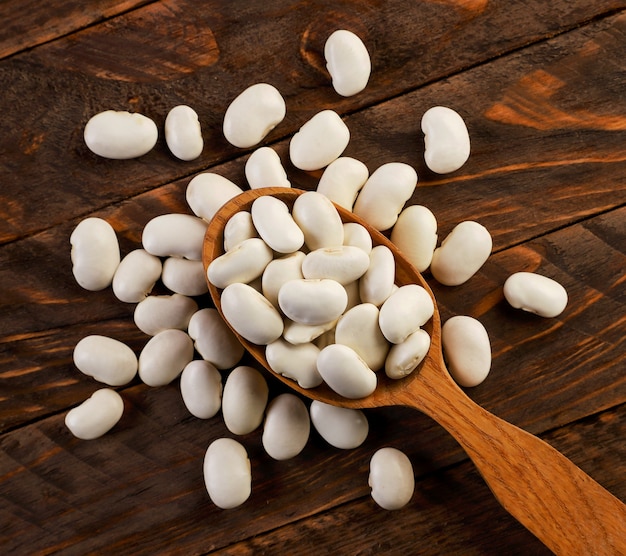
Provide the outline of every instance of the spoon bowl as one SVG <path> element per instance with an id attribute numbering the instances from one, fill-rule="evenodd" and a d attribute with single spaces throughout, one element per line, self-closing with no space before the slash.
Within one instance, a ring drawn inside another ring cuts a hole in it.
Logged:
<path id="1" fill-rule="evenodd" d="M 311 389 L 302 388 L 294 381 L 273 372 L 267 362 L 264 346 L 253 344 L 233 331 L 252 356 L 274 376 L 305 397 L 341 407 L 366 408 L 399 405 L 413 407 L 428 415 L 445 428 L 465 450 L 502 506 L 556 554 L 626 554 L 626 506 L 560 453 L 543 441 L 488 412 L 472 401 L 454 381 L 446 369 L 441 347 L 441 322 L 435 298 L 428 284 L 389 239 L 352 213 L 336 206 L 343 222 L 355 222 L 364 226 L 370 233 L 373 245 L 385 245 L 392 251 L 396 264 L 396 285 L 418 284 L 424 287 L 433 299 L 435 310 L 432 318 L 423 328 L 430 334 L 431 342 L 427 355 L 413 372 L 401 379 L 391 379 L 379 372 L 378 388 L 370 395 L 360 399 L 346 399 L 324 385 Z M 203 247 L 203 264 L 206 271 L 211 261 L 223 253 L 224 226 L 236 212 L 249 211 L 254 200 L 263 195 L 271 195 L 283 201 L 291 208 L 297 197 L 305 192 L 294 188 L 272 187 L 245 191 L 224 204 L 209 223 Z M 223 317 L 220 300 L 221 291 L 208 281 L 210 294 L 217 309 Z"/>

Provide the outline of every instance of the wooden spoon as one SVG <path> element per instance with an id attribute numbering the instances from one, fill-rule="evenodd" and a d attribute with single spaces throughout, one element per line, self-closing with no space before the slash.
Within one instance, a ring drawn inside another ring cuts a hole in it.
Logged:
<path id="1" fill-rule="evenodd" d="M 475 403 L 457 386 L 445 367 L 441 347 L 441 322 L 435 301 L 435 314 L 425 328 L 431 337 L 431 345 L 427 356 L 416 370 L 407 377 L 399 380 L 388 379 L 380 372 L 377 390 L 366 398 L 355 400 L 343 398 L 324 385 L 314 389 L 303 389 L 294 381 L 272 372 L 264 356 L 264 347 L 250 343 L 236 333 L 242 343 L 260 364 L 294 390 L 308 398 L 343 407 L 364 408 L 398 405 L 413 407 L 428 415 L 446 429 L 465 450 L 501 505 L 557 555 L 609 555 L 626 554 L 626 506 L 570 461 L 545 442 L 491 414 Z M 203 262 L 205 270 L 213 259 L 223 253 L 224 225 L 235 212 L 250 210 L 252 202 L 261 195 L 274 195 L 291 207 L 295 199 L 305 191 L 289 188 L 273 187 L 246 191 L 226 203 L 210 222 L 203 245 Z M 396 284 L 401 285 L 415 283 L 422 285 L 434 297 L 427 283 L 387 238 L 350 212 L 337 206 L 343 222 L 357 222 L 369 229 L 374 245 L 386 245 L 393 252 L 396 262 Z M 209 283 L 209 290 L 216 307 L 221 314 L 220 290 Z"/>

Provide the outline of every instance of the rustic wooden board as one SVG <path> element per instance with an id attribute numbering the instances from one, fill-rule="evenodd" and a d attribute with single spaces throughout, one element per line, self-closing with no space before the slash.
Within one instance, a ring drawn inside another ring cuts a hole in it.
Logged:
<path id="1" fill-rule="evenodd" d="M 221 117 L 229 101 L 248 84 L 269 79 L 285 94 L 289 115 L 264 141 L 278 150 L 293 182 L 312 190 L 321 172 L 299 172 L 287 162 L 288 136 L 321 107 L 338 109 L 352 132 L 347 154 L 364 160 L 371 171 L 384 162 L 401 161 L 415 165 L 421 180 L 411 203 L 427 204 L 436 214 L 442 239 L 457 222 L 471 217 L 486 225 L 494 237 L 494 254 L 470 283 L 451 289 L 432 283 L 444 317 L 467 313 L 482 320 L 490 334 L 494 360 L 489 379 L 467 393 L 486 409 L 546 439 L 622 500 L 626 500 L 625 403 L 626 134 L 625 87 L 626 4 L 622 1 L 508 2 L 437 0 L 426 2 L 307 2 L 127 1 L 66 2 L 62 12 L 44 4 L 8 1 L 0 5 L 0 80 L 2 84 L 0 157 L 0 546 L 10 554 L 163 553 L 284 554 L 547 554 L 546 549 L 500 507 L 452 437 L 425 416 L 405 408 L 369 409 L 370 436 L 358 450 L 330 449 L 314 431 L 303 454 L 287 462 L 272 461 L 263 451 L 259 430 L 240 438 L 253 460 L 253 497 L 240 509 L 222 512 L 209 501 L 202 480 L 202 458 L 210 440 L 229 435 L 220 416 L 202 422 L 184 409 L 177 383 L 154 389 L 135 381 L 122 389 L 125 415 L 111 433 L 94 442 L 77 441 L 63 425 L 64 414 L 100 386 L 74 369 L 71 356 L 77 340 L 90 333 L 104 333 L 124 340 L 138 353 L 148 339 L 132 323 L 133 304 L 117 302 L 110 289 L 95 293 L 78 288 L 70 271 L 69 234 L 83 216 L 106 217 L 116 229 L 124 254 L 141 243 L 141 229 L 153 215 L 188 210 L 183 193 L 191 176 L 213 170 L 245 186 L 243 169 L 248 153 L 228 145 L 221 134 Z M 182 101 L 199 109 L 207 148 L 200 159 L 186 164 L 171 157 L 161 137 L 154 151 L 135 161 L 107 161 L 87 152 L 81 131 L 90 114 L 111 107 L 144 111 L 162 125 L 168 109 Z M 473 152 L 468 164 L 450 176 L 435 176 L 424 167 L 419 117 L 434 103 L 456 107 L 469 124 Z M 338 26 L 354 29 L 371 48 L 375 71 L 367 89 L 355 98 L 341 98 L 331 90 L 321 54 L 326 36 Z M 418 484 L 412 502 L 400 512 L 382 512 L 371 500 L 366 480 L 370 456 L 382 445 L 398 446 L 412 459 Z M 502 298 L 502 283 L 517 269 L 542 272 L 564 283 L 571 298 L 567 310 L 556 319 L 543 319 L 511 309 Z M 272 397 L 285 387 L 270 380 Z"/>
<path id="2" fill-rule="evenodd" d="M 349 1 L 328 12 L 325 2 L 277 3 L 270 18 L 258 15 L 268 8 L 258 3 L 213 3 L 159 2 L 9 59 L 0 66 L 0 82 L 8 84 L 0 101 L 6 130 L 14 130 L 0 138 L 1 167 L 0 242 L 6 242 L 81 215 L 241 155 L 241 151 L 227 144 L 221 132 L 222 117 L 229 102 L 244 88 L 263 79 L 272 82 L 284 94 L 288 108 L 286 119 L 267 137 L 268 142 L 290 135 L 320 108 L 332 108 L 344 115 L 441 79 L 567 29 L 624 5 L 616 1 L 554 5 L 543 2 L 509 2 L 505 5 L 482 2 L 447 2 L 417 3 L 398 0 L 374 8 Z M 586 131 L 590 136 L 578 158 L 585 188 L 600 163 L 624 162 L 623 141 L 609 140 L 609 154 L 592 148 L 616 135 L 603 128 L 602 117 L 624 117 L 620 105 L 603 106 L 620 88 L 623 21 L 607 18 L 594 25 L 571 32 L 530 56 L 519 53 L 507 68 L 498 65 L 485 89 L 482 71 L 471 80 L 480 91 L 467 91 L 467 79 L 450 80 L 429 94 L 409 97 L 396 108 L 403 115 L 401 127 L 393 104 L 382 109 L 386 120 L 372 123 L 366 115 L 362 125 L 349 119 L 356 140 L 365 141 L 369 148 L 355 145 L 350 150 L 373 167 L 388 157 L 420 165 L 419 119 L 425 108 L 446 101 L 468 117 L 477 140 L 493 134 L 497 148 L 504 144 L 522 156 L 530 143 L 547 156 L 519 159 L 510 156 L 502 170 L 479 166 L 463 168 L 456 179 L 472 177 L 510 177 L 514 168 L 553 167 L 553 172 L 562 169 L 563 153 L 580 144 L 579 134 Z M 198 160 L 184 164 L 170 156 L 161 137 L 156 149 L 137 161 L 106 161 L 90 153 L 82 141 L 82 130 L 89 116 L 109 108 L 144 112 L 162 126 L 168 110 L 181 102 L 195 107 L 201 119 L 207 148 Z M 368 89 L 353 99 L 343 99 L 333 92 L 321 61 L 324 39 L 340 24 L 360 32 L 372 51 L 374 72 Z M 558 124 L 556 138 L 541 145 L 525 122 L 515 120 L 515 104 L 503 115 L 497 108 L 509 98 L 487 99 L 506 91 L 510 87 L 513 102 L 530 103 L 540 116 Z M 579 114 L 569 102 L 600 103 L 602 114 Z M 492 127 L 480 129 L 476 118 L 487 109 L 495 110 Z M 552 83 L 534 83 L 535 71 L 557 72 Z M 594 59 L 616 59 L 615 66 L 598 66 Z M 565 125 L 552 116 L 574 111 Z M 261 40 L 263 54 L 247 46 Z M 507 22 L 524 21 L 524 32 Z M 381 149 L 381 134 L 388 149 Z M 186 51 L 189 40 L 195 47 Z"/>

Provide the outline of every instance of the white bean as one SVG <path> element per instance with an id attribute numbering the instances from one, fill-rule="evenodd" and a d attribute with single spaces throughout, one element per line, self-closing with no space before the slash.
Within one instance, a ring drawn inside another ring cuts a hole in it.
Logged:
<path id="1" fill-rule="evenodd" d="M 237 147 L 242 148 L 252 147 L 262 141 L 269 132 L 284 119 L 286 112 L 285 102 L 278 89 L 268 83 L 257 83 L 247 88 L 232 101 L 225 112 L 223 124 L 223 133 L 228 142 Z"/>
<path id="2" fill-rule="evenodd" d="M 144 248 L 148 253 L 160 257 L 167 257 L 171 256 L 184 257 L 191 260 L 202 260 L 202 248 L 207 227 L 207 223 L 197 216 L 179 213 L 172 213 L 158 216 L 151 219 L 144 228 L 142 234 L 142 243 Z"/>
<path id="3" fill-rule="evenodd" d="M 381 332 L 379 325 L 379 310 L 375 305 L 368 303 L 362 303 L 352 308 L 341 316 L 336 325 L 335 338 L 336 343 L 350 346 L 361 357 L 372 370 L 376 371 L 384 367 L 386 358 L 390 348 L 389 344 Z"/>
<path id="4" fill-rule="evenodd" d="M 354 95 L 360 92 L 366 87 L 371 71 L 371 62 L 368 51 L 361 39 L 351 31 L 345 30 L 337 30 L 330 35 L 326 41 L 324 48 L 324 54 L 328 71 L 331 76 L 333 87 L 337 93 L 345 97 Z"/>
<path id="5" fill-rule="evenodd" d="M 323 334 L 335 327 L 337 321 L 335 320 L 318 325 L 307 325 L 295 322 L 285 318 L 285 323 L 283 337 L 287 342 L 294 345 L 305 344 L 313 341 Z"/>
<path id="6" fill-rule="evenodd" d="M 191 260 L 178 257 L 169 257 L 163 262 L 161 279 L 164 286 L 173 292 L 188 296 L 199 296 L 208 292 L 208 286 L 202 261 Z"/>
<path id="7" fill-rule="evenodd" d="M 174 156 L 183 161 L 189 161 L 198 158 L 202 152 L 203 148 L 203 139 L 199 119 L 197 114 L 191 107 L 184 105 L 178 105 L 171 109 L 166 117 L 164 127 L 166 144 Z"/>
<path id="8" fill-rule="evenodd" d="M 517 308 L 548 318 L 556 317 L 563 312 L 567 305 L 568 297 L 566 289 L 558 282 L 546 276 L 529 272 L 517 272 L 508 277 L 504 284 L 503 290 L 505 298 L 512 307 Z"/>
<path id="9" fill-rule="evenodd" d="M 221 408 L 222 388 L 222 384 L 221 375 L 214 365 L 205 360 L 195 360 L 188 363 L 182 371 L 180 379 L 180 385 L 181 395 L 186 408 L 194 416 L 201 419 L 208 419 L 216 415 Z"/>
<path id="10" fill-rule="evenodd" d="M 387 340 L 394 344 L 398 344 L 402 342 L 432 317 L 434 312 L 434 303 L 432 298 L 425 288 L 416 284 L 408 284 L 401 287 L 390 296 L 381 306 L 379 316 L 379 324 L 382 332 Z"/>
<path id="11" fill-rule="evenodd" d="M 466 125 L 462 117 L 455 111 L 449 108 L 441 106 L 435 106 L 425 112 L 421 121 L 421 127 L 424 134 L 425 150 L 424 155 L 425 161 L 429 169 L 439 174 L 451 173 L 457 170 L 468 160 L 470 153 L 470 139 Z"/>
<path id="12" fill-rule="evenodd" d="M 73 361 L 77 368 L 83 373 L 100 382 L 113 386 L 125 385 L 132 381 L 137 373 L 138 363 L 136 355 L 131 348 L 122 342 L 112 338 L 100 335 L 90 335 L 81 339 L 76 345 L 73 352 Z"/>
<path id="13" fill-rule="evenodd" d="M 221 509 L 231 509 L 242 505 L 249 497 L 251 493 L 251 465 L 245 447 L 235 440 L 230 438 L 220 438 L 213 441 L 209 446 L 204 457 L 203 472 L 206 488 L 212 502 Z"/>
<path id="14" fill-rule="evenodd" d="M 158 333 L 149 340 L 141 351 L 138 360 L 138 373 L 142 381 L 149 386 L 163 386 L 168 384 L 178 377 L 184 368 L 193 358 L 194 347 L 191 338 L 183 331 L 176 329 L 169 329 Z"/>
<path id="15" fill-rule="evenodd" d="M 262 275 L 264 270 L 273 257 L 272 249 L 261 238 L 250 238 L 241 242 L 231 249 L 211 261 L 207 270 L 207 276 L 210 282 L 218 288 L 224 288 L 230 284 L 251 282 Z"/>
<path id="16" fill-rule="evenodd" d="M 331 201 L 344 208 L 351 211 L 358 194 L 369 177 L 369 172 L 367 166 L 362 162 L 356 159 L 344 156 L 338 158 L 330 163 L 325 169 L 317 185 L 316 191 L 328 197 Z"/>
<path id="17" fill-rule="evenodd" d="M 85 440 L 91 440 L 102 436 L 115 426 L 121 418 L 124 410 L 124 403 L 120 395 L 114 389 L 104 388 L 94 392 L 92 396 L 67 413 L 65 419 L 65 425 L 75 437 Z"/>
<path id="18" fill-rule="evenodd" d="M 258 370 L 248 366 L 238 366 L 227 377 L 224 387 L 222 399 L 222 411 L 225 424 L 229 431 L 238 435 L 244 435 L 254 431 L 260 426 L 268 402 L 269 390 L 266 380 Z"/>
<path id="19" fill-rule="evenodd" d="M 262 444 L 267 454 L 274 459 L 282 461 L 295 457 L 305 448 L 310 432 L 310 420 L 307 408 L 303 401 L 295 395 L 288 393 L 284 393 L 279 395 L 268 404 L 262 437 Z"/>
<path id="20" fill-rule="evenodd" d="M 276 373 L 294 380 L 303 388 L 314 388 L 320 385 L 323 381 L 317 369 L 316 362 L 320 351 L 318 347 L 311 343 L 304 343 L 293 345 L 282 339 L 279 339 L 267 345 L 265 353 L 267 362 L 272 370 Z"/>
<path id="21" fill-rule="evenodd" d="M 194 342 L 194 347 L 203 359 L 210 362 L 217 368 L 222 370 L 231 368 L 239 362 L 244 354 L 244 348 L 216 309 L 207 307 L 199 310 L 191 317 L 188 327 L 188 333 Z"/>
<path id="22" fill-rule="evenodd" d="M 307 254 L 302 264 L 302 271 L 304 278 L 311 279 L 319 278 L 320 279 L 327 278 L 332 279 L 344 285 L 359 279 L 365 273 L 368 268 L 370 263 L 370 259 L 367 253 L 358 247 L 341 245 L 341 246 L 316 249 Z"/>
<path id="23" fill-rule="evenodd" d="M 492 247 L 492 239 L 487 229 L 476 221 L 465 221 L 456 225 L 433 254 L 430 269 L 433 277 L 440 283 L 447 286 L 456 286 L 464 283 L 468 280 L 479 270 L 489 257 Z"/>
<path id="24" fill-rule="evenodd" d="M 485 380 L 490 370 L 491 364 L 491 348 L 488 334 L 481 322 L 472 317 L 464 315 L 457 315 L 447 320 L 442 327 L 441 337 L 443 350 L 450 374 L 458 384 L 464 387 L 471 387 L 476 386 Z"/>
<path id="25" fill-rule="evenodd" d="M 321 350 L 317 362 L 318 370 L 323 379 L 331 389 L 341 396 L 352 399 L 357 399 L 366 397 L 375 391 L 377 383 L 377 376 L 351 347 L 339 344 L 331 344 Z"/>
<path id="26" fill-rule="evenodd" d="M 339 115 L 335 111 L 329 109 L 319 112 L 306 122 L 292 138 L 289 145 L 289 152 L 291 161 L 296 168 L 307 171 L 317 170 L 327 166 L 341 155 L 349 143 L 350 133 L 348 128 Z"/>
<path id="27" fill-rule="evenodd" d="M 420 205 L 413 205 L 404 209 L 400 214 L 391 232 L 391 240 L 403 253 L 405 257 L 419 272 L 423 272 L 430 266 L 437 243 L 437 222 L 435 216 L 427 207 Z"/>
<path id="28" fill-rule="evenodd" d="M 175 329 L 186 330 L 191 317 L 198 309 L 197 303 L 189 297 L 179 294 L 171 295 L 154 295 L 146 297 L 143 301 L 139 302 L 135 308 L 134 315 L 134 321 L 137 327 L 143 332 L 148 335 L 153 336 L 164 330 L 171 329 Z"/>
<path id="29" fill-rule="evenodd" d="M 354 213 L 379 231 L 387 230 L 395 224 L 405 204 L 412 196 L 417 185 L 418 177 L 416 172 L 409 164 L 393 162 L 384 164 L 375 170 L 367 180 L 358 196 L 354 205 Z"/>
<path id="30" fill-rule="evenodd" d="M 209 223 L 217 211 L 227 202 L 244 191 L 239 186 L 219 174 L 207 172 L 199 174 L 192 178 L 188 184 L 186 190 L 186 200 L 193 213 Z"/>
<path id="31" fill-rule="evenodd" d="M 344 237 L 343 244 L 358 247 L 369 255 L 371 252 L 373 245 L 371 236 L 364 226 L 355 222 L 348 222 L 343 224 L 344 232 Z"/>
<path id="32" fill-rule="evenodd" d="M 149 253 L 143 249 L 135 249 L 127 254 L 121 261 L 117 268 L 112 281 L 112 289 L 115 296 L 121 301 L 131 303 L 141 302 L 152 290 L 154 286 L 161 276 L 162 270 L 162 264 L 159 258 Z"/>
<path id="33" fill-rule="evenodd" d="M 339 449 L 353 449 L 361 445 L 366 439 L 369 432 L 369 424 L 365 413 L 359 409 L 344 408 L 330 405 L 314 399 L 309 408 L 311 421 L 317 431 L 328 444 Z"/>
<path id="34" fill-rule="evenodd" d="M 243 337 L 254 344 L 265 345 L 272 342 L 281 336 L 283 329 L 283 321 L 279 312 L 263 295 L 247 284 L 235 283 L 224 288 L 221 297 L 222 311 L 229 324 Z"/>
<path id="35" fill-rule="evenodd" d="M 262 276 L 262 294 L 278 309 L 278 293 L 283 284 L 292 279 L 300 279 L 304 278 L 302 271 L 302 263 L 306 256 L 302 251 L 297 251 L 272 260 L 266 267 Z"/>
<path id="36" fill-rule="evenodd" d="M 224 251 L 229 251 L 241 242 L 254 237 L 259 237 L 253 223 L 251 214 L 247 211 L 239 211 L 232 216 L 226 223 L 224 227 Z"/>
<path id="37" fill-rule="evenodd" d="M 115 273 L 120 263 L 120 252 L 118 240 L 115 231 L 109 223 L 101 218 L 90 217 L 81 221 L 75 228 L 70 236 L 72 269 L 73 275 L 80 286 L 90 291 L 99 291 L 111 285 Z"/>
<path id="38" fill-rule="evenodd" d="M 414 474 L 412 465 L 407 455 L 395 448 L 385 447 L 376 451 L 370 461 L 370 470 L 368 483 L 371 488 L 371 496 L 380 507 L 387 510 L 397 510 L 407 505 L 413 496 L 415 484 Z"/>
<path id="39" fill-rule="evenodd" d="M 365 303 L 371 303 L 379 308 L 392 293 L 395 280 L 395 260 L 392 252 L 386 245 L 378 245 L 371 250 L 370 255 L 370 264 L 367 270 L 361 278 L 359 282 L 359 293 L 361 300 Z"/>
<path id="40" fill-rule="evenodd" d="M 385 361 L 385 372 L 388 377 L 393 379 L 397 379 L 405 377 L 415 370 L 427 354 L 430 347 L 430 335 L 424 330 L 420 328 L 411 334 L 403 341 L 392 346 Z"/>
<path id="41" fill-rule="evenodd" d="M 344 233 L 342 220 L 335 206 L 327 197 L 317 192 L 310 191 L 300 195 L 295 201 L 292 210 L 293 218 L 303 232 L 306 246 L 311 250 L 327 247 L 334 247 L 343 245 Z"/>
<path id="42" fill-rule="evenodd" d="M 158 137 L 158 128 L 153 120 L 141 114 L 124 111 L 106 110 L 91 117 L 84 128 L 84 140 L 88 148 L 97 155 L 112 159 L 130 159 L 142 156 L 149 152 L 155 145 Z"/>
<path id="43" fill-rule="evenodd" d="M 287 205 L 281 200 L 273 196 L 265 195 L 254 200 L 251 206 L 252 221 L 260 237 L 275 251 L 279 253 L 291 253 L 301 248 L 304 242 L 304 234 L 292 216 Z"/>
<path id="44" fill-rule="evenodd" d="M 255 189 L 265 187 L 292 187 L 282 163 L 280 157 L 276 151 L 270 147 L 262 147 L 255 150 L 246 161 L 244 170 L 246 178 L 251 189 Z"/>
<path id="45" fill-rule="evenodd" d="M 344 311 L 347 305 L 347 294 L 345 288 L 336 281 L 328 279 L 297 279 L 286 282 L 281 288 L 278 295 L 279 307 L 288 318 L 299 323 L 310 325 L 315 325 L 327 323 L 338 318 Z"/>

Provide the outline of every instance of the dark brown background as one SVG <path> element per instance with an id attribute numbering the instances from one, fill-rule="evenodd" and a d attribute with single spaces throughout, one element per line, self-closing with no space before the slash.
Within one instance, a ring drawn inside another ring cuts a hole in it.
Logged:
<path id="1" fill-rule="evenodd" d="M 63 425 L 64 414 L 99 387 L 72 367 L 72 348 L 85 334 L 98 333 L 122 339 L 138 352 L 148 339 L 131 323 L 134 306 L 117 302 L 110 290 L 89 293 L 77 286 L 71 274 L 69 235 L 81 218 L 92 215 L 108 218 L 118 233 L 124 254 L 139 245 L 142 227 L 156 214 L 187 210 L 183 193 L 190 178 L 202 171 L 218 172 L 245 187 L 243 168 L 249 152 L 230 147 L 220 131 L 226 105 L 244 88 L 261 80 L 274 84 L 286 98 L 287 117 L 263 142 L 278 149 L 292 182 L 314 189 L 320 173 L 303 173 L 288 164 L 288 137 L 319 109 L 332 108 L 343 116 L 352 133 L 346 154 L 363 160 L 371 171 L 387 161 L 409 162 L 421 178 L 413 202 L 427 205 L 437 217 L 442 238 L 461 220 L 476 219 L 492 232 L 495 252 L 478 274 L 459 288 L 434 287 L 444 317 L 466 313 L 483 321 L 492 341 L 493 367 L 487 381 L 467 393 L 488 410 L 548 441 L 623 501 L 626 497 L 625 331 L 626 283 L 626 4 L 620 0 L 496 1 L 491 0 L 246 2 L 138 1 L 44 2 L 8 0 L 0 4 L 0 504 L 0 544 L 6 554 L 166 553 L 171 554 L 546 554 L 547 550 L 499 506 L 464 454 L 444 431 L 418 412 L 400 408 L 367 411 L 372 433 L 362 447 L 348 452 L 331 448 L 314 432 L 301 456 L 278 463 L 262 452 L 260 430 L 240 438 L 252 459 L 253 493 L 240 509 L 221 512 L 210 503 L 202 481 L 202 458 L 211 439 L 230 435 L 219 416 L 207 422 L 193 418 L 185 410 L 176 384 L 152 389 L 137 382 L 120 389 L 127 409 L 120 423 L 101 440 L 76 440 Z M 98 158 L 83 145 L 82 129 L 90 116 L 106 108 L 139 111 L 155 119 L 161 131 L 167 111 L 180 102 L 191 105 L 200 115 L 206 147 L 200 159 L 184 163 L 170 155 L 161 136 L 155 149 L 139 160 L 115 161 Z M 462 169 L 448 176 L 435 176 L 424 167 L 420 119 L 425 110 L 438 104 L 454 107 L 466 120 L 472 141 L 472 157 Z M 324 67 L 323 46 L 329 34 L 340 27 L 357 32 L 370 50 L 374 72 L 366 90 L 350 99 L 335 95 Z M 381 511 L 371 500 L 367 483 L 369 458 L 376 449 L 389 445 L 405 451 L 415 467 L 416 492 L 408 507 L 396 512 Z M 502 299 L 502 285 L 509 273 L 530 269 L 558 279 L 570 292 L 568 309 L 556 319 L 544 319 L 512 310 Z M 272 379 L 272 395 L 282 390 Z"/>

